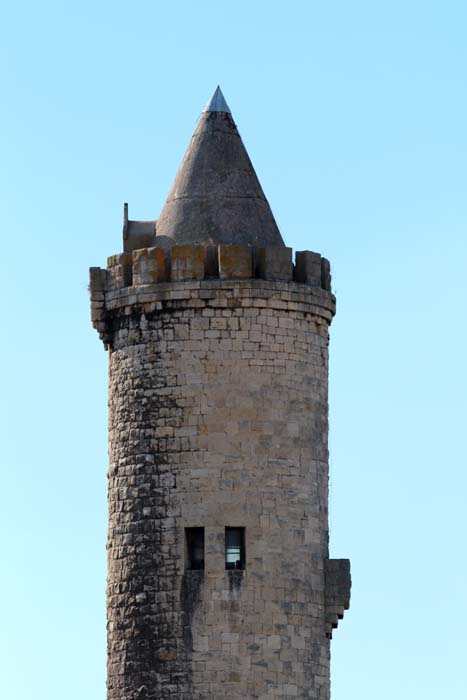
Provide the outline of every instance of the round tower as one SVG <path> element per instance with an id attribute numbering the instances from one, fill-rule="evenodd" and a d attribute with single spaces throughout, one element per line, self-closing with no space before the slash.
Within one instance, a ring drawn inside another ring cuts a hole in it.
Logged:
<path id="1" fill-rule="evenodd" d="M 108 618 L 108 700 L 194 700 L 300 698 L 326 700 L 330 697 L 329 648 L 331 633 L 349 602 L 350 584 L 349 561 L 328 559 L 328 329 L 335 311 L 328 261 L 312 251 L 293 253 L 284 244 L 224 98 L 218 89 L 202 116 L 158 222 L 133 222 L 124 217 L 124 252 L 109 258 L 107 269 L 91 268 L 92 320 L 109 352 L 109 503 L 107 606 Z"/>

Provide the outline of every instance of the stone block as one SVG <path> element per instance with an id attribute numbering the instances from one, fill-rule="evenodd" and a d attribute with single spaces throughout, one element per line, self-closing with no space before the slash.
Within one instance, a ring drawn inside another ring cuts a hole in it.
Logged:
<path id="1" fill-rule="evenodd" d="M 329 602 L 332 606 L 337 605 L 341 605 L 346 609 L 349 607 L 351 583 L 350 566 L 350 561 L 347 559 L 325 559 L 325 581 L 327 602 Z"/>
<path id="2" fill-rule="evenodd" d="M 128 286 L 132 286 L 132 254 L 128 252 L 110 256 L 107 261 L 108 267 L 108 289 L 113 290 Z"/>
<path id="3" fill-rule="evenodd" d="M 171 249 L 171 266 L 170 277 L 171 281 L 177 281 L 200 280 L 204 279 L 205 275 L 206 247 L 202 246 L 173 246 Z"/>
<path id="4" fill-rule="evenodd" d="M 287 247 L 265 247 L 263 248 L 256 248 L 256 276 L 266 280 L 282 280 L 287 281 L 291 280 L 293 275 L 292 254 L 292 249 Z"/>
<path id="5" fill-rule="evenodd" d="M 253 275 L 253 269 L 252 248 L 248 246 L 231 245 L 233 246 L 218 245 L 219 275 L 220 279 L 240 279 L 251 278 Z"/>
<path id="6" fill-rule="evenodd" d="M 331 281 L 330 262 L 325 258 L 321 258 L 321 284 L 322 288 L 328 291 L 331 291 Z"/>
<path id="7" fill-rule="evenodd" d="M 306 251 L 301 251 L 296 253 L 295 277 L 295 281 L 301 283 L 316 287 L 322 287 L 322 271 L 321 256 L 317 253 Z"/>
<path id="8" fill-rule="evenodd" d="M 141 249 L 134 251 L 132 255 L 133 259 L 133 285 L 149 284 L 166 281 L 167 279 L 165 257 L 165 250 L 153 247 Z"/>
<path id="9" fill-rule="evenodd" d="M 105 290 L 107 278 L 107 270 L 99 267 L 91 267 L 89 272 L 90 274 L 89 288 L 91 293 L 91 296 L 97 293 L 104 292 Z"/>

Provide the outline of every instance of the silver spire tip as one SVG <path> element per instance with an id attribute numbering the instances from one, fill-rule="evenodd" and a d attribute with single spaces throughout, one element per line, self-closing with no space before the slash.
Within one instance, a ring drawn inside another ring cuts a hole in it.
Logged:
<path id="1" fill-rule="evenodd" d="M 212 96 L 210 100 L 202 112 L 225 112 L 231 114 L 231 111 L 224 97 L 219 85 L 218 85 Z"/>

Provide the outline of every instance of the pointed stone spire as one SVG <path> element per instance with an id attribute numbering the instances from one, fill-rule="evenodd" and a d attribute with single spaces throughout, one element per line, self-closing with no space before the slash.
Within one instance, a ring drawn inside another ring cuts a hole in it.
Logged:
<path id="1" fill-rule="evenodd" d="M 270 208 L 221 90 L 218 86 L 202 114 L 156 225 L 156 244 L 168 247 L 175 244 L 180 245 L 214 244 L 264 246 L 283 246 L 284 243 Z"/>

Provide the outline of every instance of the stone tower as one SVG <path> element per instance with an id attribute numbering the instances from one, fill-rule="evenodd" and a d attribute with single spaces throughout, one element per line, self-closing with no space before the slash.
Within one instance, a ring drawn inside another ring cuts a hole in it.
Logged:
<path id="1" fill-rule="evenodd" d="M 109 511 L 107 603 L 108 629 L 107 700 L 150 700 L 329 699 L 330 634 L 350 602 L 349 561 L 328 559 L 328 329 L 335 311 L 328 261 L 312 251 L 297 252 L 293 263 L 291 249 L 286 246 L 219 87 L 202 115 L 158 221 L 130 221 L 125 204 L 122 253 L 109 257 L 106 269 L 90 268 L 92 322 L 109 352 Z"/>

